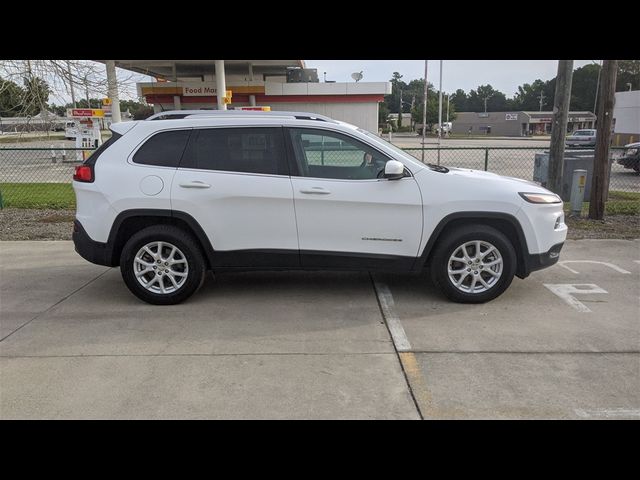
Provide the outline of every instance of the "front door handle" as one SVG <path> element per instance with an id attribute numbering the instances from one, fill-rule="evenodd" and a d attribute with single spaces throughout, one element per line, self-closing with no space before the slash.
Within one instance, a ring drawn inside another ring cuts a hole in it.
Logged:
<path id="1" fill-rule="evenodd" d="M 309 189 L 300 189 L 300 193 L 307 194 L 315 194 L 326 195 L 331 193 L 330 191 L 322 187 L 312 187 Z"/>
<path id="2" fill-rule="evenodd" d="M 212 186 L 211 185 L 201 181 L 194 181 L 189 182 L 181 183 L 178 185 L 183 188 L 197 188 L 204 189 L 209 188 Z"/>

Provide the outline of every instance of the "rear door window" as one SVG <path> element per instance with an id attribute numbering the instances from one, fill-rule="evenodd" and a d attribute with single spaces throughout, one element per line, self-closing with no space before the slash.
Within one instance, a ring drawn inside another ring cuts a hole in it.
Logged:
<path id="1" fill-rule="evenodd" d="M 249 127 L 245 128 L 222 128 L 200 129 L 194 130 L 186 152 L 180 166 L 184 168 L 192 168 L 221 171 L 261 174 L 288 175 L 288 168 L 285 153 L 284 144 L 283 129 L 278 127 Z"/>

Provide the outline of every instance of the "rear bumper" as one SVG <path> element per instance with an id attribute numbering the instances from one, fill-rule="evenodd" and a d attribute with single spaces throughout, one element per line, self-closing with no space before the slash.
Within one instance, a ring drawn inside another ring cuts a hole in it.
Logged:
<path id="1" fill-rule="evenodd" d="M 112 247 L 107 243 L 98 242 L 91 239 L 81 224 L 78 220 L 74 220 L 74 227 L 72 237 L 76 252 L 85 259 L 90 262 L 95 264 L 107 266 L 116 266 L 112 260 Z"/>
<path id="2" fill-rule="evenodd" d="M 553 246 L 546 252 L 539 254 L 530 254 L 525 257 L 525 268 L 524 275 L 520 278 L 524 278 L 534 271 L 540 270 L 551 266 L 558 262 L 560 252 L 564 244 L 564 241 Z"/>

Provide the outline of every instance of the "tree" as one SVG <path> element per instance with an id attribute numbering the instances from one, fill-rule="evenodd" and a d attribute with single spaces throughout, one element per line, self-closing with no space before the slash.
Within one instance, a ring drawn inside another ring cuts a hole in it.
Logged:
<path id="1" fill-rule="evenodd" d="M 21 100 L 24 95 L 24 89 L 14 82 L 0 78 L 0 117 L 8 117 L 17 116 L 21 110 L 22 106 Z"/>
<path id="2" fill-rule="evenodd" d="M 600 66 L 596 64 L 589 64 L 576 69 L 573 73 L 570 110 L 575 111 L 593 111 L 594 107 L 595 97 L 598 86 L 598 78 L 600 71 Z"/>
<path id="3" fill-rule="evenodd" d="M 464 90 L 458 89 L 455 93 L 451 95 L 450 100 L 450 106 L 453 105 L 455 110 L 465 112 L 463 111 L 468 111 L 467 103 L 468 99 L 467 95 Z"/>
<path id="4" fill-rule="evenodd" d="M 509 108 L 506 97 L 504 93 L 494 89 L 491 85 L 480 85 L 477 90 L 471 90 L 466 100 L 466 107 L 467 111 L 476 112 L 485 112 L 485 98 L 486 100 L 486 111 L 505 111 Z"/>
<path id="5" fill-rule="evenodd" d="M 616 91 L 625 91 L 629 90 L 628 84 L 631 83 L 631 90 L 640 90 L 640 60 L 619 60 L 618 65 L 616 85 Z"/>
<path id="6" fill-rule="evenodd" d="M 554 91 L 550 92 L 550 83 L 537 79 L 531 84 L 526 83 L 523 85 L 518 87 L 518 90 L 514 97 L 514 101 L 513 105 L 517 110 L 530 111 L 546 111 L 551 109 L 550 106 L 553 105 L 553 98 L 555 94 L 555 81 L 553 85 Z M 541 105 L 541 93 L 542 95 L 542 108 Z"/>
<path id="7" fill-rule="evenodd" d="M 23 102 L 24 108 L 22 113 L 25 115 L 30 116 L 36 115 L 46 108 L 46 103 L 48 100 L 50 92 L 50 88 L 46 81 L 38 77 L 32 75 L 24 78 L 24 91 Z"/>
<path id="8" fill-rule="evenodd" d="M 379 103 L 378 116 L 378 123 L 381 124 L 386 124 L 388 119 L 388 116 L 390 112 L 386 102 L 382 101 L 384 102 Z"/>
<path id="9" fill-rule="evenodd" d="M 428 87 L 427 102 L 427 112 L 426 121 L 428 130 L 432 129 L 433 125 L 438 123 L 439 111 L 439 91 L 434 90 L 432 85 L 429 83 Z M 421 95 L 420 101 L 416 103 L 412 111 L 412 119 L 418 124 L 422 124 L 424 100 L 423 102 L 423 96 Z M 454 104 L 450 102 L 449 109 L 449 118 L 451 122 L 456 119 L 456 108 Z M 443 117 L 446 113 L 446 102 L 443 105 Z M 422 85 L 425 83 L 421 80 Z"/>
<path id="10" fill-rule="evenodd" d="M 41 109 L 45 108 L 51 96 L 57 97 L 57 104 L 65 102 L 73 93 L 76 98 L 77 107 L 81 102 L 77 101 L 82 97 L 86 99 L 89 95 L 100 98 L 107 97 L 107 84 L 105 72 L 105 65 L 97 62 L 80 60 L 0 60 L 0 75 L 5 80 L 25 84 L 22 108 L 13 115 L 24 115 L 37 114 Z M 118 77 L 118 87 L 122 89 L 131 87 L 135 81 L 136 73 L 121 71 Z M 96 108 L 101 104 L 97 102 L 91 107 Z M 3 89 L 0 85 L 0 96 Z"/>

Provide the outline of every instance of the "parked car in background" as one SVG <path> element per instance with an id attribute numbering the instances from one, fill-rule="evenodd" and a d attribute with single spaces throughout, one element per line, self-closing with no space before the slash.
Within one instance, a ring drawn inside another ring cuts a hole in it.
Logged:
<path id="1" fill-rule="evenodd" d="M 578 130 L 566 137 L 565 144 L 566 147 L 595 147 L 596 141 L 596 129 L 584 129 L 582 130 Z"/>
<path id="2" fill-rule="evenodd" d="M 625 145 L 625 149 L 622 157 L 617 160 L 617 163 L 628 169 L 632 169 L 640 173 L 640 142 L 637 142 Z"/>

